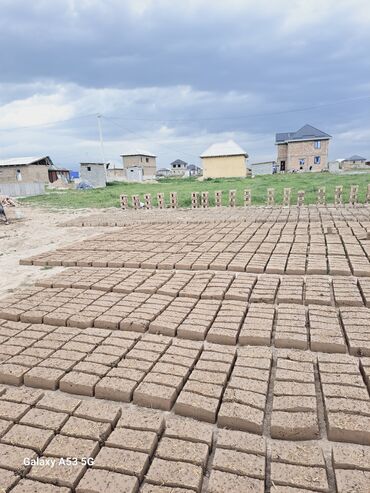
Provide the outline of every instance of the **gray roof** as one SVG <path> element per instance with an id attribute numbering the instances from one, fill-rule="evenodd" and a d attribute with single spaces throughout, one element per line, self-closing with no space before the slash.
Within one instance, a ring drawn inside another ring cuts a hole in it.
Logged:
<path id="1" fill-rule="evenodd" d="M 34 164 L 38 163 L 38 162 L 46 159 L 50 161 L 50 163 L 52 163 L 49 157 L 50 156 L 35 156 L 31 157 L 19 157 L 2 160 L 0 160 L 0 166 L 12 166 L 27 165 Z"/>
<path id="2" fill-rule="evenodd" d="M 330 139 L 331 137 L 330 135 L 308 124 L 307 124 L 298 130 L 299 131 L 292 132 L 276 133 L 276 144 L 283 143 L 293 141 L 315 140 L 326 139 Z"/>
<path id="3" fill-rule="evenodd" d="M 347 160 L 345 161 L 366 161 L 366 158 L 364 157 L 362 157 L 358 155 L 354 155 L 345 159 Z"/>
<path id="4" fill-rule="evenodd" d="M 177 159 L 170 164 L 172 165 L 176 165 L 180 164 L 182 165 L 186 165 L 188 164 L 184 161 L 180 159 Z"/>

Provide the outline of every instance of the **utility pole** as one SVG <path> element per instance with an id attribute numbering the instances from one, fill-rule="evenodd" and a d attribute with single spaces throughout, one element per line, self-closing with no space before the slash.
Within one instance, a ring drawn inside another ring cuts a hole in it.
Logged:
<path id="1" fill-rule="evenodd" d="M 105 156 L 103 140 L 103 136 L 101 120 L 102 115 L 101 114 L 97 114 L 98 124 L 99 134 L 101 151 L 101 155 L 104 168 L 106 177 L 107 177 L 106 163 Z"/>

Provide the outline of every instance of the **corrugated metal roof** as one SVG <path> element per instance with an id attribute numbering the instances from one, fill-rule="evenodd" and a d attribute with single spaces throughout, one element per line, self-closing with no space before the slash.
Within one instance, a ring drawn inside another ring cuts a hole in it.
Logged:
<path id="1" fill-rule="evenodd" d="M 151 157 L 155 157 L 157 156 L 145 150 L 139 149 L 132 149 L 130 152 L 126 152 L 120 155 L 123 157 L 130 156 L 140 156 Z"/>
<path id="2" fill-rule="evenodd" d="M 41 157 L 19 157 L 2 160 L 0 160 L 0 166 L 8 166 L 27 165 L 32 164 L 38 161 L 48 158 L 48 156 L 43 156 Z"/>
<path id="3" fill-rule="evenodd" d="M 248 155 L 245 150 L 232 140 L 225 141 L 227 142 L 216 143 L 212 145 L 203 152 L 200 156 L 201 158 L 206 157 L 219 157 L 224 156 L 243 155 L 247 157 Z"/>
<path id="4" fill-rule="evenodd" d="M 366 158 L 364 157 L 362 157 L 358 155 L 354 155 L 345 159 L 348 161 L 366 161 Z"/>

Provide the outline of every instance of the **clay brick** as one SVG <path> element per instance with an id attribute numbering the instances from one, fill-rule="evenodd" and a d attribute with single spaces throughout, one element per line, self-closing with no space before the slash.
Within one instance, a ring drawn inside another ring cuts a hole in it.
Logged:
<path id="1" fill-rule="evenodd" d="M 216 415 L 219 403 L 218 399 L 213 398 L 190 392 L 182 391 L 177 400 L 174 407 L 175 413 L 185 416 L 193 417 L 197 419 L 214 423 L 216 419 Z"/>
<path id="2" fill-rule="evenodd" d="M 154 485 L 148 483 L 144 483 L 141 488 L 141 493 L 191 493 L 193 490 L 181 488 L 176 488 L 164 486 L 160 486 Z"/>
<path id="3" fill-rule="evenodd" d="M 32 466 L 31 470 L 28 474 L 28 477 L 34 479 L 39 480 L 42 482 L 50 482 L 62 486 L 75 487 L 80 479 L 83 475 L 87 467 L 80 464 L 74 465 L 59 464 L 58 459 L 54 459 L 56 464 L 52 467 L 48 464 Z M 45 458 L 45 460 L 54 460 L 51 458 Z"/>
<path id="4" fill-rule="evenodd" d="M 370 471 L 370 448 L 365 446 L 355 445 L 345 445 L 335 444 L 332 449 L 333 457 L 333 462 L 335 469 L 362 469 Z"/>
<path id="5" fill-rule="evenodd" d="M 12 486 L 19 480 L 19 476 L 15 475 L 16 474 L 12 471 L 3 469 L 0 469 L 0 483 L 3 490 L 5 492 L 9 491 Z M 15 491 L 14 488 L 13 491 Z"/>
<path id="6" fill-rule="evenodd" d="M 273 411 L 271 421 L 271 437 L 275 438 L 297 440 L 306 440 L 318 438 L 319 434 L 318 422 L 316 413 L 308 412 L 295 412 Z"/>
<path id="7" fill-rule="evenodd" d="M 152 456 L 157 444 L 157 436 L 155 432 L 149 431 L 140 431 L 127 428 L 116 428 L 109 436 L 105 443 L 108 446 L 126 449 L 146 453 Z"/>
<path id="8" fill-rule="evenodd" d="M 24 465 L 24 458 L 26 457 L 32 459 L 38 456 L 33 450 L 27 448 L 23 448 L 5 444 L 0 444 L 0 468 L 11 470 L 19 472 L 23 471 L 28 467 Z"/>
<path id="9" fill-rule="evenodd" d="M 208 446 L 203 443 L 198 443 L 182 440 L 172 438 L 164 437 L 160 442 L 156 451 L 156 456 L 162 459 L 172 460 L 191 463 L 205 468 L 208 457 Z"/>
<path id="10" fill-rule="evenodd" d="M 34 493 L 39 491 L 43 493 L 69 493 L 70 489 L 66 487 L 61 487 L 49 484 L 28 479 L 22 479 L 11 492 L 18 493 Z"/>
<path id="11" fill-rule="evenodd" d="M 28 368 L 23 366 L 7 363 L 2 363 L 0 366 L 0 383 L 19 386 L 23 383 L 23 377 L 25 373 L 29 370 Z"/>
<path id="12" fill-rule="evenodd" d="M 50 429 L 56 431 L 60 429 L 66 421 L 69 416 L 65 413 L 61 413 L 38 408 L 33 408 L 26 413 L 21 419 L 19 424 L 23 424 L 37 427 L 38 428 L 43 428 Z"/>
<path id="13" fill-rule="evenodd" d="M 132 399 L 133 392 L 137 385 L 136 381 L 129 380 L 125 380 L 121 378 L 111 377 L 105 377 L 97 383 L 95 387 L 95 397 L 102 399 L 108 399 L 118 401 L 126 402 L 130 402 Z"/>
<path id="14" fill-rule="evenodd" d="M 163 432 L 165 423 L 163 414 L 159 412 L 154 411 L 147 409 L 137 408 L 128 409 L 130 408 L 125 408 L 120 419 L 117 424 L 117 428 L 126 427 L 139 430 L 154 431 L 157 435 Z"/>
<path id="15" fill-rule="evenodd" d="M 25 404 L 11 402 L 3 400 L 0 400 L 0 419 L 2 419 L 14 421 L 18 421 L 30 408 L 30 406 Z"/>
<path id="16" fill-rule="evenodd" d="M 88 469 L 76 488 L 76 493 L 99 493 L 104 491 L 108 492 L 110 491 L 124 493 L 136 493 L 138 486 L 138 480 L 136 477 L 105 470 L 95 469 Z"/>
<path id="17" fill-rule="evenodd" d="M 65 373 L 63 370 L 53 369 L 49 368 L 35 367 L 30 370 L 24 376 L 24 384 L 31 387 L 38 388 L 54 390 L 58 388 L 58 383 Z"/>
<path id="18" fill-rule="evenodd" d="M 189 463 L 170 461 L 166 461 L 155 457 L 146 476 L 147 481 L 154 484 L 172 487 L 185 487 L 199 492 L 202 484 L 202 469 L 198 466 Z"/>
<path id="19" fill-rule="evenodd" d="M 290 486 L 301 488 L 310 488 L 314 485 L 315 489 L 319 491 L 328 491 L 328 485 L 326 472 L 325 468 L 315 467 L 307 467 L 299 465 L 294 465 L 290 464 L 271 462 L 271 480 L 274 484 Z"/>
<path id="20" fill-rule="evenodd" d="M 254 433 L 261 434 L 264 416 L 264 412 L 258 409 L 249 406 L 231 402 L 223 402 L 218 415 L 218 425 L 221 426 L 244 431 L 248 431 Z"/>
<path id="21" fill-rule="evenodd" d="M 60 380 L 59 385 L 60 390 L 69 393 L 83 395 L 94 396 L 94 389 L 95 385 L 100 381 L 99 377 L 85 373 L 72 371 L 66 375 Z"/>
<path id="22" fill-rule="evenodd" d="M 177 438 L 197 442 L 201 442 L 207 444 L 210 449 L 212 445 L 213 433 L 213 429 L 212 425 L 204 423 L 191 419 L 170 414 L 166 418 L 166 425 L 164 433 L 164 436 L 173 438 Z"/>
<path id="23" fill-rule="evenodd" d="M 228 449 L 217 448 L 215 454 L 212 466 L 215 469 L 230 473 L 237 474 L 243 476 L 248 476 L 255 477 L 259 479 L 264 479 L 265 473 L 265 457 L 256 455 Z"/>
<path id="24" fill-rule="evenodd" d="M 263 480 L 228 473 L 216 470 L 212 470 L 208 485 L 208 493 L 242 493 L 264 493 L 265 489 Z"/>
<path id="25" fill-rule="evenodd" d="M 74 417 L 70 417 L 63 427 L 61 433 L 69 436 L 85 438 L 95 440 L 102 440 L 106 438 L 109 434 L 111 432 L 111 428 L 110 424 L 106 423 L 88 420 L 81 418 Z"/>
<path id="26" fill-rule="evenodd" d="M 145 474 L 149 465 L 149 455 L 140 452 L 128 450 L 109 447 L 103 447 L 98 454 L 94 463 L 94 467 L 100 469 L 104 469 L 125 474 L 134 475 L 140 479 L 142 479 L 144 474 Z"/>
<path id="27" fill-rule="evenodd" d="M 116 424 L 121 414 L 121 408 L 117 405 L 110 403 L 106 402 L 102 402 L 83 400 L 76 410 L 73 412 L 74 416 L 80 417 L 91 420 L 96 421 L 101 421 L 108 422 L 112 424 Z"/>
<path id="28" fill-rule="evenodd" d="M 51 441 L 44 451 L 44 456 L 65 457 L 75 457 L 79 459 L 91 457 L 95 457 L 99 449 L 98 442 L 84 439 L 61 435 L 56 435 Z"/>
<path id="29" fill-rule="evenodd" d="M 218 429 L 217 448 L 222 448 L 236 450 L 241 452 L 245 452 L 254 454 L 259 455 L 266 455 L 266 443 L 265 438 L 255 435 L 249 433 L 225 429 Z"/>
<path id="30" fill-rule="evenodd" d="M 335 413 L 328 413 L 327 419 L 328 423 L 328 439 L 335 441 L 356 443 L 366 445 L 370 445 L 370 416 L 365 416 L 357 415 L 341 412 Z"/>
<path id="31" fill-rule="evenodd" d="M 78 407 L 81 402 L 79 399 L 71 398 L 63 396 L 58 394 L 52 393 L 48 393 L 43 396 L 43 398 L 36 404 L 36 408 L 37 407 L 54 411 L 64 412 L 70 414 Z"/>
<path id="32" fill-rule="evenodd" d="M 337 488 L 338 493 L 346 493 L 350 492 L 361 493 L 368 493 L 369 489 L 370 479 L 370 473 L 366 471 L 336 469 L 335 473 Z"/>
<path id="33" fill-rule="evenodd" d="M 321 467 L 325 467 L 325 462 L 322 449 L 319 445 L 309 443 L 302 443 L 273 441 L 271 444 L 271 460 L 275 462 L 281 462 L 299 465 Z"/>
<path id="34" fill-rule="evenodd" d="M 177 394 L 176 389 L 162 385 L 158 385 L 153 383 L 142 382 L 137 388 L 134 393 L 133 402 L 139 405 L 148 407 L 152 407 L 164 410 L 170 410 L 176 398 Z"/>
<path id="35" fill-rule="evenodd" d="M 10 445 L 14 445 L 22 447 L 28 447 L 34 450 L 40 454 L 55 434 L 50 430 L 45 430 L 38 428 L 23 425 L 19 424 L 15 424 L 2 438 L 2 442 L 6 443 Z"/>

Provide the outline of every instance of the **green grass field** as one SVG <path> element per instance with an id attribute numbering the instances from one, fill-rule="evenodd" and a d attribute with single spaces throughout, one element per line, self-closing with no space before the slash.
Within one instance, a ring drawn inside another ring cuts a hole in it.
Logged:
<path id="1" fill-rule="evenodd" d="M 208 191 L 210 206 L 214 206 L 214 192 L 221 189 L 224 193 L 223 204 L 227 206 L 228 198 L 228 191 L 232 189 L 237 190 L 237 205 L 243 205 L 243 189 L 251 189 L 252 195 L 252 205 L 262 205 L 266 203 L 266 189 L 272 187 L 276 189 L 275 200 L 277 204 L 282 202 L 283 188 L 292 188 L 292 204 L 296 203 L 298 190 L 305 190 L 305 204 L 316 204 L 316 192 L 319 187 L 326 186 L 327 203 L 333 203 L 335 186 L 340 185 L 344 186 L 344 201 L 348 203 L 350 185 L 359 185 L 359 202 L 365 202 L 367 186 L 370 182 L 370 174 L 347 175 L 342 176 L 326 173 L 303 173 L 301 174 L 280 174 L 241 179 L 208 179 L 204 181 L 199 181 L 195 178 L 179 179 L 171 178 L 163 179 L 156 183 L 130 183 L 114 182 L 103 189 L 85 190 L 49 191 L 44 195 L 21 199 L 25 203 L 43 206 L 62 208 L 96 208 L 119 207 L 119 194 L 127 194 L 131 204 L 131 195 L 140 194 L 142 202 L 144 193 L 151 193 L 154 207 L 157 203 L 156 198 L 157 191 L 165 193 L 166 204 L 169 202 L 169 192 L 177 191 L 179 207 L 191 207 L 191 192 L 195 191 L 199 192 Z"/>

